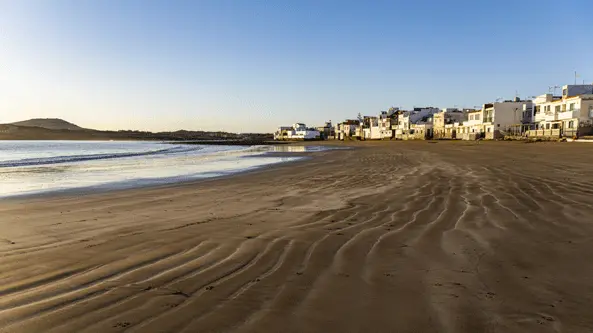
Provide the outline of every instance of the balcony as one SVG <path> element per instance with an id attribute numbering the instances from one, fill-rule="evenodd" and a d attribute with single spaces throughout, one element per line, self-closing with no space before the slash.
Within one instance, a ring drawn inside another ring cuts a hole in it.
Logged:
<path id="1" fill-rule="evenodd" d="M 492 123 L 493 121 L 493 117 L 488 117 L 484 118 L 484 123 Z"/>
<path id="2" fill-rule="evenodd" d="M 558 120 L 558 114 L 554 112 L 548 112 L 544 113 L 544 120 L 547 121 L 554 121 Z"/>
<path id="3" fill-rule="evenodd" d="M 537 113 L 536 113 L 534 117 L 534 121 L 537 122 L 544 121 L 545 119 L 546 114 L 543 112 L 539 112 Z"/>
<path id="4" fill-rule="evenodd" d="M 557 120 L 566 120 L 580 117 L 580 109 L 574 109 L 576 110 L 569 111 L 565 111 L 558 113 Z"/>

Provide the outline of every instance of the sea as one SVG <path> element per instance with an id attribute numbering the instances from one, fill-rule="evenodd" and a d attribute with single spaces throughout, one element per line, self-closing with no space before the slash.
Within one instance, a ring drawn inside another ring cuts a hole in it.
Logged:
<path id="1" fill-rule="evenodd" d="M 86 191 L 121 189 L 173 183 L 229 175 L 280 163 L 290 162 L 303 158 L 302 156 L 290 156 L 290 153 L 296 153 L 322 150 L 326 148 L 318 146 L 269 145 L 257 146 L 203 145 L 157 142 L 105 141 L 0 141 L 0 198 L 73 190 Z M 274 154 L 280 152 L 285 154 Z"/>

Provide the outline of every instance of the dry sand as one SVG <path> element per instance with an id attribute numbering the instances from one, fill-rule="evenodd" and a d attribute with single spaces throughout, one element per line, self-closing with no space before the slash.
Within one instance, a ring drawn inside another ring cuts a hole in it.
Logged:
<path id="1" fill-rule="evenodd" d="M 4 200 L 0 203 L 0 332 L 484 332 L 591 332 L 593 328 L 593 145 L 575 143 L 549 144 L 450 142 L 389 142 L 359 144 L 359 149 L 317 153 L 313 159 L 263 171 L 198 183 L 79 196 L 65 196 L 42 199 Z"/>

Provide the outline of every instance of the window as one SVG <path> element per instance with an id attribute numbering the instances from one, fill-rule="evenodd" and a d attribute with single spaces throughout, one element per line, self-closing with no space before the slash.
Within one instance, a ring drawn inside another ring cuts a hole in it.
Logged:
<path id="1" fill-rule="evenodd" d="M 574 128 L 574 120 L 573 122 L 572 120 L 568 122 L 568 128 Z"/>
<path id="2" fill-rule="evenodd" d="M 562 106 L 558 105 L 556 106 L 555 107 L 555 112 L 560 112 L 561 111 L 561 107 Z"/>
<path id="3" fill-rule="evenodd" d="M 562 107 L 562 112 L 566 111 L 566 104 L 563 104 Z"/>
<path id="4" fill-rule="evenodd" d="M 569 110 L 572 111 L 574 111 L 575 107 L 574 109 L 575 105 L 575 103 L 571 103 L 569 106 Z"/>
<path id="5" fill-rule="evenodd" d="M 480 120 L 480 115 L 478 114 L 476 115 L 475 116 L 475 120 Z"/>
<path id="6" fill-rule="evenodd" d="M 568 92 L 566 88 L 562 90 L 564 91 L 562 92 L 563 96 L 567 96 L 568 94 Z"/>

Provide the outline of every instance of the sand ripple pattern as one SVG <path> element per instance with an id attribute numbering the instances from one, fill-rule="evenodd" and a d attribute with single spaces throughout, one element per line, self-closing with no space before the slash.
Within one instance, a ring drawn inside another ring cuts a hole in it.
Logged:
<path id="1" fill-rule="evenodd" d="M 593 165 L 593 149 L 583 145 L 443 142 L 411 142 L 407 143 L 365 143 L 352 150 L 321 152 L 314 159 L 247 175 L 177 187 L 122 192 L 85 197 L 0 203 L 0 332 L 456 332 L 593 332 L 592 274 L 593 184 L 589 166 Z"/>

